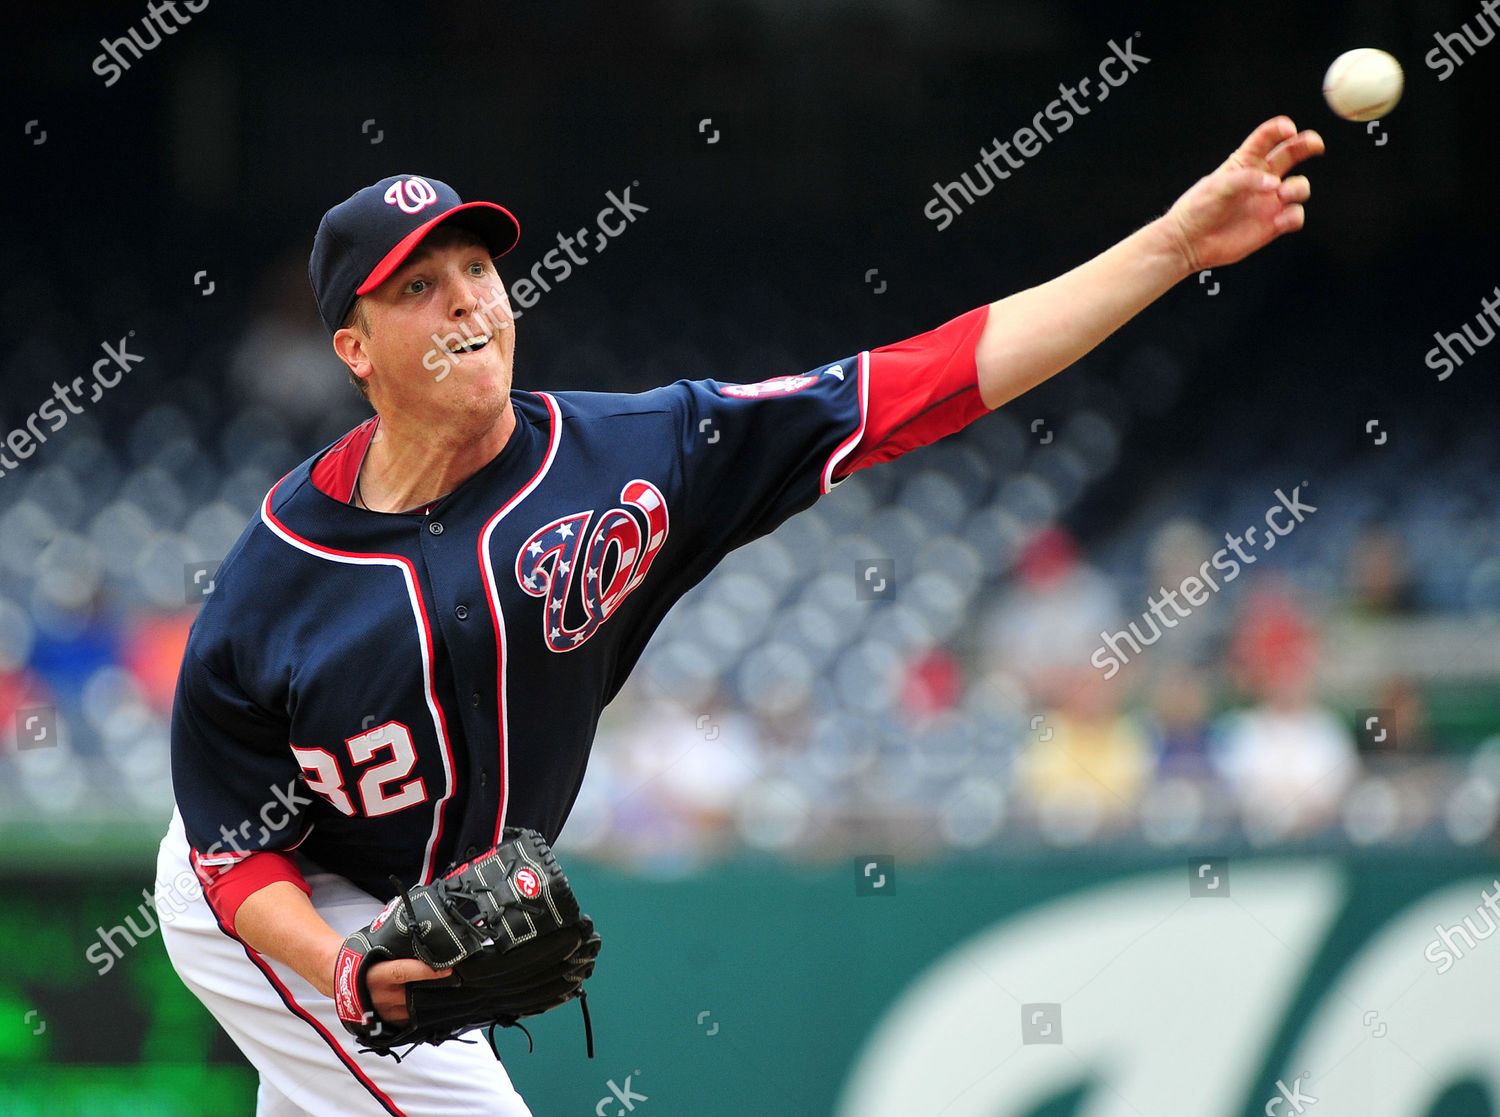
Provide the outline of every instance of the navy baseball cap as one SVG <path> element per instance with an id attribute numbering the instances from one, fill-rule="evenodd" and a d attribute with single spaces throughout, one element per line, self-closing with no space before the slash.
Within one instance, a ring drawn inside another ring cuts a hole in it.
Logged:
<path id="1" fill-rule="evenodd" d="M 519 243 L 519 221 L 507 209 L 489 201 L 463 202 L 452 188 L 438 180 L 416 175 L 394 175 L 362 189 L 326 212 L 316 233 L 309 263 L 309 275 L 322 319 L 332 334 L 341 328 L 357 297 L 375 289 L 399 267 L 426 235 L 441 224 L 454 224 L 474 232 L 485 243 L 493 259 L 505 255 Z"/>

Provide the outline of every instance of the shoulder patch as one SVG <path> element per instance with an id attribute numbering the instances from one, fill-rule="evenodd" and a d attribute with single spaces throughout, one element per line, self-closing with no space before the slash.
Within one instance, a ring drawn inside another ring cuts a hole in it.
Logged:
<path id="1" fill-rule="evenodd" d="M 776 376 L 763 381 L 749 384 L 727 384 L 719 386 L 718 391 L 721 396 L 737 398 L 758 398 L 787 395 L 802 391 L 816 383 L 819 376 L 804 374 Z"/>

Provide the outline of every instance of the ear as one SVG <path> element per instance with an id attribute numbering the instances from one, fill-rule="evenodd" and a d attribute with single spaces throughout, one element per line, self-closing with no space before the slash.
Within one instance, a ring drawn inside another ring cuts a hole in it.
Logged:
<path id="1" fill-rule="evenodd" d="M 366 344 L 366 338 L 356 330 L 346 327 L 339 330 L 333 335 L 332 342 L 337 355 L 355 376 L 367 382 L 373 371 L 373 365 Z"/>

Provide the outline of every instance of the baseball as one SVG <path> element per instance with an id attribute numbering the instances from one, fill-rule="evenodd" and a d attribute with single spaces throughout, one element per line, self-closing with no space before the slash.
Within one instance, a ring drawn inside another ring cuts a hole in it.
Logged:
<path id="1" fill-rule="evenodd" d="M 1329 67 L 1323 82 L 1323 93 L 1329 105 L 1338 116 L 1351 121 L 1371 121 L 1385 116 L 1399 102 L 1404 86 L 1403 70 L 1394 56 L 1382 50 L 1371 48 L 1361 48 L 1344 52 Z"/>

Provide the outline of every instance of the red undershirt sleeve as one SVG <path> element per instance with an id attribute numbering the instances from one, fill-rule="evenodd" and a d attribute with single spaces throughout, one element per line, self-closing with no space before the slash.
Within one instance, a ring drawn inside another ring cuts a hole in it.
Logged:
<path id="1" fill-rule="evenodd" d="M 239 908 L 250 895 L 277 881 L 287 881 L 295 885 L 310 897 L 312 891 L 304 876 L 290 856 L 276 852 L 258 852 L 245 855 L 235 860 L 233 864 L 206 864 L 194 850 L 192 862 L 206 899 L 221 921 L 230 932 L 235 932 L 235 921 Z"/>
<path id="2" fill-rule="evenodd" d="M 838 479 L 860 469 L 885 462 L 958 431 L 989 411 L 980 397 L 977 378 L 976 349 L 990 310 L 987 303 L 921 335 L 870 351 L 868 367 L 868 403 L 865 430 L 858 445 L 837 471 Z"/>

